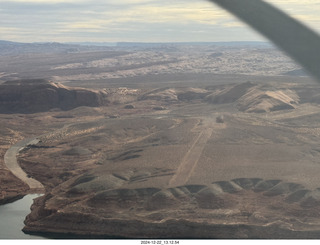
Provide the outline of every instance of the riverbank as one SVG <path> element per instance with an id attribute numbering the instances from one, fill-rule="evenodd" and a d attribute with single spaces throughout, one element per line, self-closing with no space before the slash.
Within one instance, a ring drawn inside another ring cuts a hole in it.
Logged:
<path id="1" fill-rule="evenodd" d="M 0 222 L 0 238 L 3 239 L 45 239 L 43 237 L 36 235 L 25 234 L 22 230 L 24 226 L 24 222 L 25 216 L 30 213 L 30 207 L 34 199 L 42 195 L 36 194 L 29 194 L 18 200 L 14 202 L 5 204 L 0 206 L 0 213 L 1 217 Z"/>
<path id="2" fill-rule="evenodd" d="M 7 169 L 2 169 L 0 176 L 0 183 L 2 187 L 0 194 L 0 205 L 11 203 L 17 200 L 22 199 L 25 195 L 30 194 L 35 194 L 44 193 L 44 187 L 41 183 L 27 175 L 21 168 L 18 162 L 17 157 L 20 151 L 29 146 L 37 144 L 40 141 L 36 138 L 29 138 L 20 141 L 15 144 L 8 149 L 5 153 L 3 158 L 4 164 Z"/>
<path id="3" fill-rule="evenodd" d="M 26 195 L 27 195 L 30 190 L 30 189 L 27 184 L 26 184 L 12 174 L 9 170 L 3 168 L 0 172 L 0 187 L 1 185 L 0 194 L 0 205 L 13 202 L 22 198 Z"/>
<path id="4" fill-rule="evenodd" d="M 25 173 L 21 168 L 18 162 L 17 157 L 20 151 L 29 146 L 38 144 L 40 140 L 35 137 L 36 138 L 23 139 L 25 140 L 20 141 L 14 145 L 9 149 L 7 151 L 4 156 L 4 162 L 7 168 L 18 178 L 24 182 L 29 186 L 30 190 L 30 192 L 39 193 L 43 193 L 44 191 L 44 186 L 38 181 L 32 178 Z"/>

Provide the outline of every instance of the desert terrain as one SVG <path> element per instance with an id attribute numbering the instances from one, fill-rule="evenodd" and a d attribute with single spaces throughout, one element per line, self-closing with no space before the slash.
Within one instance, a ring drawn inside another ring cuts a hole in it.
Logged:
<path id="1" fill-rule="evenodd" d="M 44 193 L 42 197 L 35 199 L 31 212 L 26 218 L 24 232 L 51 237 L 122 238 L 320 238 L 320 182 L 318 176 L 320 169 L 319 155 L 320 127 L 320 86 L 304 73 L 301 68 L 275 48 L 265 43 L 200 44 L 125 44 L 109 47 L 93 47 L 51 44 L 34 46 L 12 44 L 0 58 L 0 90 L 1 156 L 0 161 L 1 203 L 10 202 L 28 193 Z M 12 167 L 15 160 L 26 175 L 19 174 L 16 166 Z"/>

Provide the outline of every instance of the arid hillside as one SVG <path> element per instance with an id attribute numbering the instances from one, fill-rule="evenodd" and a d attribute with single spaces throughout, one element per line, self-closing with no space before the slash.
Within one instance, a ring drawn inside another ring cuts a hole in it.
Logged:
<path id="1" fill-rule="evenodd" d="M 67 233 L 77 237 L 186 238 L 296 238 L 317 237 L 320 225 L 317 220 L 320 201 L 318 191 L 320 184 L 317 173 L 319 168 L 319 127 L 314 121 L 320 119 L 320 105 L 305 97 L 306 89 L 312 89 L 315 98 L 320 89 L 315 85 L 302 86 L 298 83 L 272 83 L 247 82 L 221 85 L 210 85 L 203 87 L 172 87 L 144 90 L 121 89 L 134 96 L 130 101 L 89 109 L 91 116 L 86 118 L 85 108 L 81 107 L 68 111 L 54 111 L 55 118 L 61 120 L 68 114 L 69 124 L 39 137 L 40 141 L 37 145 L 27 148 L 19 154 L 19 162 L 25 172 L 45 185 L 47 194 L 35 201 L 31 214 L 26 219 L 25 232 L 56 235 Z M 112 95 L 115 100 L 121 94 L 118 90 Z"/>
<path id="2" fill-rule="evenodd" d="M 287 57 L 269 45 L 255 45 L 237 44 L 233 46 L 208 44 L 182 44 L 122 46 L 65 50 L 68 46 L 52 44 L 51 50 L 58 48 L 59 52 L 45 52 L 44 46 L 29 46 L 30 50 L 42 49 L 36 53 L 24 52 L 17 54 L 13 45 L 9 54 L 0 56 L 0 177 L 0 202 L 5 203 L 38 191 L 27 184 L 33 180 L 41 181 L 43 196 L 35 200 L 31 212 L 26 219 L 24 232 L 59 238 L 70 237 L 108 238 L 112 237 L 133 238 L 319 238 L 320 186 L 319 176 L 320 166 L 320 87 Z M 14 174 L 17 170 L 25 173 L 24 181 Z M 11 168 L 10 162 L 17 162 L 15 168 Z"/>

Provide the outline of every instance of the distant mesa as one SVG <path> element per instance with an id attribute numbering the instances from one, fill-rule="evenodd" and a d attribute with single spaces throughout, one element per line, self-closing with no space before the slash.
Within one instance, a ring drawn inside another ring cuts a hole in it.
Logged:
<path id="1" fill-rule="evenodd" d="M 131 103 L 138 99 L 139 101 L 148 100 L 152 100 L 164 102 L 164 105 L 175 103 L 197 101 L 213 104 L 224 104 L 233 103 L 236 108 L 240 111 L 250 113 L 260 113 L 291 109 L 295 109 L 303 100 L 304 91 L 296 91 L 285 88 L 278 88 L 271 85 L 257 84 L 252 82 L 248 82 L 234 85 L 226 85 L 204 88 L 159 88 L 142 94 L 137 90 L 132 90 L 125 88 L 96 90 L 81 88 L 69 87 L 62 84 L 42 79 L 25 79 L 23 80 L 7 81 L 0 85 L 0 113 L 32 113 L 48 111 L 53 109 L 70 110 L 81 106 L 94 107 L 98 107 L 116 103 L 124 104 L 123 108 L 128 109 L 133 109 L 136 107 Z M 305 96 L 308 102 L 313 102 L 318 101 L 318 93 L 311 96 Z M 167 108 L 160 106 L 155 106 L 152 110 L 164 110 Z"/>
<path id="2" fill-rule="evenodd" d="M 0 113 L 31 113 L 48 111 L 48 110 L 56 108 L 63 110 L 69 110 L 81 106 L 96 107 L 108 104 L 107 94 L 103 92 L 88 89 L 68 87 L 61 84 L 43 79 L 24 79 L 22 80 L 8 81 L 0 85 Z"/>

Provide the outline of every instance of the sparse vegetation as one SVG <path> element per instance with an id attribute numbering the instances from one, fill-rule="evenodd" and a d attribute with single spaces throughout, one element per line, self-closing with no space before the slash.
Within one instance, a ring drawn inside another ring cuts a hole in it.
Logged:
<path id="1" fill-rule="evenodd" d="M 224 123 L 224 117 L 225 116 L 221 115 L 217 117 L 216 120 L 217 123 Z"/>
<path id="2" fill-rule="evenodd" d="M 52 55 L 49 63 L 37 64 L 38 58 L 24 64 L 24 57 L 1 74 L 3 80 L 25 76 L 35 72 L 31 68 L 37 65 L 37 77 L 51 77 L 54 82 L 15 79 L 11 84 L 12 96 L 0 96 L 0 105 L 8 110 L 7 104 L 11 106 L 10 114 L 0 114 L 1 134 L 0 151 L 2 155 L 15 143 L 29 137 L 39 136 L 39 143 L 19 152 L 18 159 L 21 166 L 28 176 L 35 178 L 45 186 L 46 194 L 36 202 L 26 221 L 25 232 L 70 233 L 77 235 L 139 237 L 194 237 L 238 238 L 240 233 L 229 232 L 242 226 L 241 236 L 249 235 L 259 237 L 292 237 L 320 230 L 319 215 L 319 146 L 320 128 L 316 122 L 320 120 L 320 88 L 308 78 L 283 76 L 267 77 L 261 75 L 279 75 L 297 67 L 272 48 L 263 49 L 247 47 L 243 50 L 202 45 L 195 47 L 177 47 L 175 52 L 166 53 L 164 48 L 146 50 L 142 48 L 96 52 Z M 6 170 L 2 159 L 0 163 L 1 200 L 10 200 L 28 192 L 28 188 Z M 28 87 L 37 106 L 40 100 L 41 111 L 32 103 L 17 96 L 17 90 L 21 95 L 23 87 Z M 64 101 L 74 106 L 62 107 L 56 103 L 59 89 L 63 90 Z M 1 55 L 0 64 L 18 59 L 9 56 L 7 62 Z M 264 55 L 264 62 L 257 64 L 254 59 Z M 69 93 L 80 103 L 71 104 Z M 13 70 L 21 70 L 20 74 L 13 74 Z M 2 83 L 1 89 L 11 83 Z M 243 75 L 227 75 L 239 72 Z M 284 223 L 289 224 L 290 229 L 285 228 Z M 90 100 L 98 103 L 84 103 Z M 312 237 L 319 237 L 317 231 Z"/>

